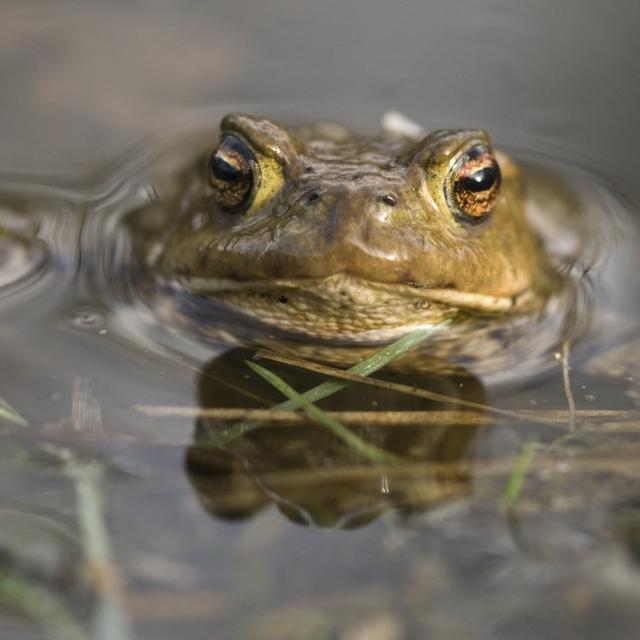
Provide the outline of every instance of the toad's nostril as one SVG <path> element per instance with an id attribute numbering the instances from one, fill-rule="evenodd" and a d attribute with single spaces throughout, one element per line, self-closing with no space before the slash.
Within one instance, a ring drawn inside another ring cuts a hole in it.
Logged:
<path id="1" fill-rule="evenodd" d="M 388 193 L 379 197 L 379 201 L 386 205 L 390 207 L 395 207 L 397 204 L 397 200 L 395 196 L 392 194 Z"/>
<path id="2" fill-rule="evenodd" d="M 320 198 L 320 194 L 314 191 L 307 194 L 306 195 L 304 199 L 305 203 L 305 204 L 310 205 L 316 203 Z"/>

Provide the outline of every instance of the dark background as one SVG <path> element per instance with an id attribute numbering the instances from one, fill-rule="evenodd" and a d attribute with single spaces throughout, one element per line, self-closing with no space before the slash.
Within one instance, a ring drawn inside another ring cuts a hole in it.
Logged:
<path id="1" fill-rule="evenodd" d="M 67 178 L 82 177 L 154 131 L 200 107 L 248 108 L 269 112 L 268 105 L 286 105 L 301 117 L 325 112 L 335 117 L 362 109 L 368 119 L 389 109 L 399 110 L 431 126 L 483 126 L 501 142 L 534 143 L 562 150 L 616 178 L 634 185 L 640 136 L 637 121 L 640 110 L 640 3 L 636 0 L 519 0 L 393 0 L 216 0 L 105 2 L 3 0 L 0 7 L 0 132 L 0 172 L 43 173 Z"/>

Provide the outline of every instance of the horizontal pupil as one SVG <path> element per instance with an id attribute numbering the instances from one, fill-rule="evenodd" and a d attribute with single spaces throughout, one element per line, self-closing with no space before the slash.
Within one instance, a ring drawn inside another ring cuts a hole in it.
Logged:
<path id="1" fill-rule="evenodd" d="M 211 160 L 210 165 L 210 169 L 213 176 L 222 181 L 233 182 L 240 180 L 243 176 L 243 173 L 220 157 L 214 156 Z"/>
<path id="2" fill-rule="evenodd" d="M 488 190 L 494 185 L 498 176 L 498 172 L 495 166 L 490 166 L 481 169 L 468 176 L 464 177 L 460 182 L 460 186 L 464 189 L 473 192 L 479 192 Z"/>

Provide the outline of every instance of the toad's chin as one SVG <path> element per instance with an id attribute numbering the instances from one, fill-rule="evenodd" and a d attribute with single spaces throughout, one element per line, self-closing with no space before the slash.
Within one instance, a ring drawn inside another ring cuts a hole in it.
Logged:
<path id="1" fill-rule="evenodd" d="M 254 319 L 282 330 L 311 338 L 365 342 L 389 340 L 413 328 L 439 325 L 460 311 L 472 311 L 490 314 L 510 314 L 529 311 L 543 305 L 528 289 L 515 296 L 499 297 L 447 289 L 429 289 L 409 284 L 391 284 L 368 281 L 348 274 L 337 274 L 321 279 L 293 279 L 262 281 L 236 281 L 224 279 L 185 278 L 173 283 L 199 296 L 208 296 Z"/>

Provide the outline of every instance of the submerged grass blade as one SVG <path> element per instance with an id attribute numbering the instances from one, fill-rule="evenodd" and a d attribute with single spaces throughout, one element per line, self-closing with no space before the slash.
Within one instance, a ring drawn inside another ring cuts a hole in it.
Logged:
<path id="1" fill-rule="evenodd" d="M 133 640 L 133 634 L 130 621 L 126 612 L 114 562 L 112 558 L 111 545 L 104 517 L 101 484 L 103 469 L 98 463 L 82 462 L 71 460 L 67 465 L 67 472 L 74 481 L 76 491 L 79 520 L 85 559 L 90 574 L 94 580 L 98 598 L 95 616 L 94 637 L 98 640 Z"/>
<path id="2" fill-rule="evenodd" d="M 502 502 L 505 508 L 509 509 L 514 507 L 521 493 L 527 474 L 537 450 L 537 443 L 527 440 L 522 447 L 521 452 L 516 461 L 508 480 L 507 484 L 503 493 Z"/>
<path id="3" fill-rule="evenodd" d="M 368 376 L 409 351 L 449 324 L 451 320 L 446 320 L 435 326 L 414 331 L 407 334 L 398 340 L 388 345 L 351 367 L 346 371 L 361 376 Z M 254 429 L 259 427 L 261 423 L 250 421 L 243 421 L 233 425 L 210 437 L 206 443 L 212 446 L 221 446 L 244 435 Z M 305 400 L 314 403 L 335 393 L 352 384 L 346 381 L 328 380 L 299 395 Z M 290 399 L 272 407 L 278 410 L 294 410 L 301 407 L 301 403 L 297 400 Z"/>
<path id="4" fill-rule="evenodd" d="M 4 420 L 20 426 L 28 426 L 28 422 L 12 407 L 5 401 L 0 398 L 0 420 Z"/>
<path id="5" fill-rule="evenodd" d="M 89 640 L 89 635 L 85 632 L 63 601 L 50 591 L 41 586 L 12 573 L 0 569 L 0 600 L 4 605 L 19 611 L 37 623 L 41 628 L 45 636 L 54 640 Z"/>
<path id="6" fill-rule="evenodd" d="M 258 355 L 270 360 L 284 364 L 323 374 L 332 377 L 350 382 L 383 388 L 407 395 L 429 399 L 437 402 L 453 404 L 483 412 L 516 419 L 535 420 L 535 415 L 530 412 L 526 414 L 515 411 L 504 410 L 484 404 L 470 401 L 455 397 L 404 384 L 396 383 L 355 374 L 313 362 L 309 362 L 268 352 L 259 351 Z"/>
<path id="7" fill-rule="evenodd" d="M 250 368 L 291 400 L 296 402 L 313 420 L 323 425 L 346 443 L 355 451 L 376 464 L 398 464 L 401 459 L 393 455 L 367 443 L 354 433 L 328 414 L 320 409 L 306 398 L 291 387 L 281 378 L 267 369 L 253 362 L 245 361 Z"/>
<path id="8" fill-rule="evenodd" d="M 478 411 L 456 410 L 402 410 L 392 411 L 366 410 L 326 411 L 341 422 L 351 425 L 408 426 L 444 425 L 457 426 L 495 425 L 497 419 L 514 417 L 544 426 L 550 429 L 566 432 L 570 412 L 563 410 L 528 410 L 511 411 L 508 415 L 499 414 L 495 416 Z M 148 417 L 171 418 L 198 418 L 234 422 L 241 420 L 268 421 L 271 426 L 308 424 L 308 417 L 289 410 L 265 409 L 251 409 L 239 407 L 220 407 L 214 408 L 180 405 L 133 405 L 133 409 Z M 582 421 L 580 432 L 589 433 L 624 433 L 637 434 L 640 429 L 640 412 L 624 410 L 576 410 L 575 417 Z M 568 439 L 576 438 L 577 434 L 567 433 L 547 446 L 561 445 Z M 377 380 L 369 377 L 357 382 L 371 382 Z"/>

